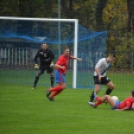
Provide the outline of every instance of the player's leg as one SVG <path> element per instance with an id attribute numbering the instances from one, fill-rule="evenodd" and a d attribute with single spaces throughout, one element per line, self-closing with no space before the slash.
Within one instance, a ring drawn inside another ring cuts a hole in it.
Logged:
<path id="1" fill-rule="evenodd" d="M 50 64 L 46 69 L 47 73 L 51 74 L 50 75 L 51 88 L 52 87 L 54 87 L 54 81 L 53 70 L 50 66 Z"/>
<path id="2" fill-rule="evenodd" d="M 114 85 L 112 81 L 110 81 L 110 79 L 106 76 L 102 78 L 102 84 L 106 85 L 108 88 L 109 89 L 107 89 L 105 94 L 108 95 L 113 91 L 114 87 Z"/>
<path id="3" fill-rule="evenodd" d="M 106 95 L 108 95 L 114 90 L 114 86 L 113 81 L 112 83 L 111 81 L 106 84 L 106 85 L 108 88 L 106 91 Z"/>
<path id="4" fill-rule="evenodd" d="M 53 100 L 55 96 L 59 94 L 62 90 L 66 88 L 66 82 L 65 84 L 66 79 L 65 81 L 65 75 L 60 73 L 57 69 L 55 72 L 55 75 L 56 83 L 58 83 L 58 85 L 52 88 L 47 91 L 46 96 L 51 100 Z M 50 95 L 51 93 L 52 95 Z M 53 93 L 54 94 L 52 94 L 52 93 Z"/>
<path id="5" fill-rule="evenodd" d="M 96 97 L 98 101 L 94 103 L 93 102 L 89 102 L 88 104 L 93 107 L 95 108 L 104 102 L 106 102 L 106 101 L 114 108 L 116 104 L 114 100 L 113 100 L 111 96 L 107 95 L 103 96 L 102 98 Z"/>
<path id="6" fill-rule="evenodd" d="M 94 99 L 94 93 L 96 93 L 97 94 L 100 90 L 100 84 L 95 84 L 95 90 L 91 93 L 90 100 L 91 103 Z"/>
<path id="7" fill-rule="evenodd" d="M 51 87 L 54 87 L 54 77 L 52 72 L 50 75 Z"/>
<path id="8" fill-rule="evenodd" d="M 115 106 L 115 102 L 113 98 L 111 96 L 107 95 L 103 96 L 100 100 L 101 103 L 98 103 L 99 101 L 95 103 L 95 106 L 97 106 L 104 102 L 108 101 L 107 102 L 113 107 Z"/>
<path id="9" fill-rule="evenodd" d="M 63 91 L 63 89 L 67 88 L 66 87 L 66 83 L 59 83 L 59 86 L 56 87 L 57 89 L 56 92 L 54 88 L 50 89 L 51 94 L 53 92 L 54 92 L 51 96 L 50 94 L 50 98 L 53 99 L 54 99 L 54 97 Z M 57 87 L 58 87 L 59 88 L 57 88 Z"/>
<path id="10" fill-rule="evenodd" d="M 39 79 L 40 75 L 42 75 L 44 73 L 44 69 L 41 67 L 40 66 L 36 76 L 35 77 L 33 87 L 33 89 L 35 89 Z"/>
<path id="11" fill-rule="evenodd" d="M 98 79 L 98 76 L 94 76 L 94 79 L 95 89 L 91 94 L 90 98 L 90 102 L 93 102 L 94 98 L 94 93 L 96 93 L 97 94 L 100 90 L 100 83 Z"/>

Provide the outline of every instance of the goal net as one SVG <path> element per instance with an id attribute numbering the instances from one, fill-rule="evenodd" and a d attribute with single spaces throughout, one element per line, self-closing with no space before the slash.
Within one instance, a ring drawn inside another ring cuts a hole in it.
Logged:
<path id="1" fill-rule="evenodd" d="M 69 47 L 72 55 L 80 57 L 83 59 L 83 62 L 79 63 L 76 61 L 70 61 L 69 70 L 66 76 L 67 78 L 67 83 L 69 87 L 78 88 L 93 88 L 93 82 L 92 78 L 94 65 L 97 60 L 105 55 L 106 49 L 106 43 L 107 31 L 97 32 L 91 31 L 84 27 L 78 24 L 78 19 L 52 19 L 30 18 L 4 17 L 0 17 L 0 74 L 4 78 L 0 80 L 1 82 L 29 84 L 32 86 L 33 82 L 36 72 L 33 68 L 33 63 L 34 65 L 33 59 L 40 46 L 44 42 L 46 42 L 51 50 L 52 50 L 55 56 L 55 62 L 58 58 L 58 56 L 62 53 L 62 49 L 65 45 Z M 50 84 L 47 74 L 41 76 L 38 85 L 44 85 L 49 86 Z"/>

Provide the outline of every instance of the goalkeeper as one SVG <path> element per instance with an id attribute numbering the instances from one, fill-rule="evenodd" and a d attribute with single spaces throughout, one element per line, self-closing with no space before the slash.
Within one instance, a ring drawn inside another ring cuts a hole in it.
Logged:
<path id="1" fill-rule="evenodd" d="M 45 70 L 50 74 L 51 87 L 55 86 L 54 85 L 54 81 L 53 70 L 51 67 L 53 64 L 54 56 L 51 50 L 47 48 L 49 47 L 48 46 L 47 44 L 43 44 L 42 43 L 41 48 L 37 53 L 35 56 L 34 61 L 35 62 L 34 69 L 38 70 L 37 75 L 36 74 L 33 86 L 32 90 L 33 89 L 35 89 L 40 76 L 41 75 L 43 74 Z M 38 59 L 39 57 L 39 61 L 40 65 L 38 65 Z"/>

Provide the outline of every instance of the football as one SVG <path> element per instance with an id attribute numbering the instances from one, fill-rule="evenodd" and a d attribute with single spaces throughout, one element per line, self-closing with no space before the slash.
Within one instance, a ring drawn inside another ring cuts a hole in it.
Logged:
<path id="1" fill-rule="evenodd" d="M 119 101 L 119 98 L 116 96 L 112 96 L 113 100 L 118 101 Z"/>

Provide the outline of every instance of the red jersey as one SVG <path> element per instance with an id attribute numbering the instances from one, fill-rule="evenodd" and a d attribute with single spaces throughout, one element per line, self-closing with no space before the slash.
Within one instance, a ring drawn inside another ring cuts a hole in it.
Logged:
<path id="1" fill-rule="evenodd" d="M 134 97 L 128 97 L 130 98 L 126 98 L 123 102 L 120 103 L 119 109 L 123 109 L 123 108 L 127 107 L 131 109 L 132 105 L 134 102 Z"/>
<path id="2" fill-rule="evenodd" d="M 70 56 L 70 55 L 66 57 L 67 56 L 61 55 L 56 63 L 57 64 L 61 66 L 65 66 L 65 68 L 64 69 L 58 68 L 55 69 L 62 73 L 66 73 L 66 71 L 68 67 Z"/>

